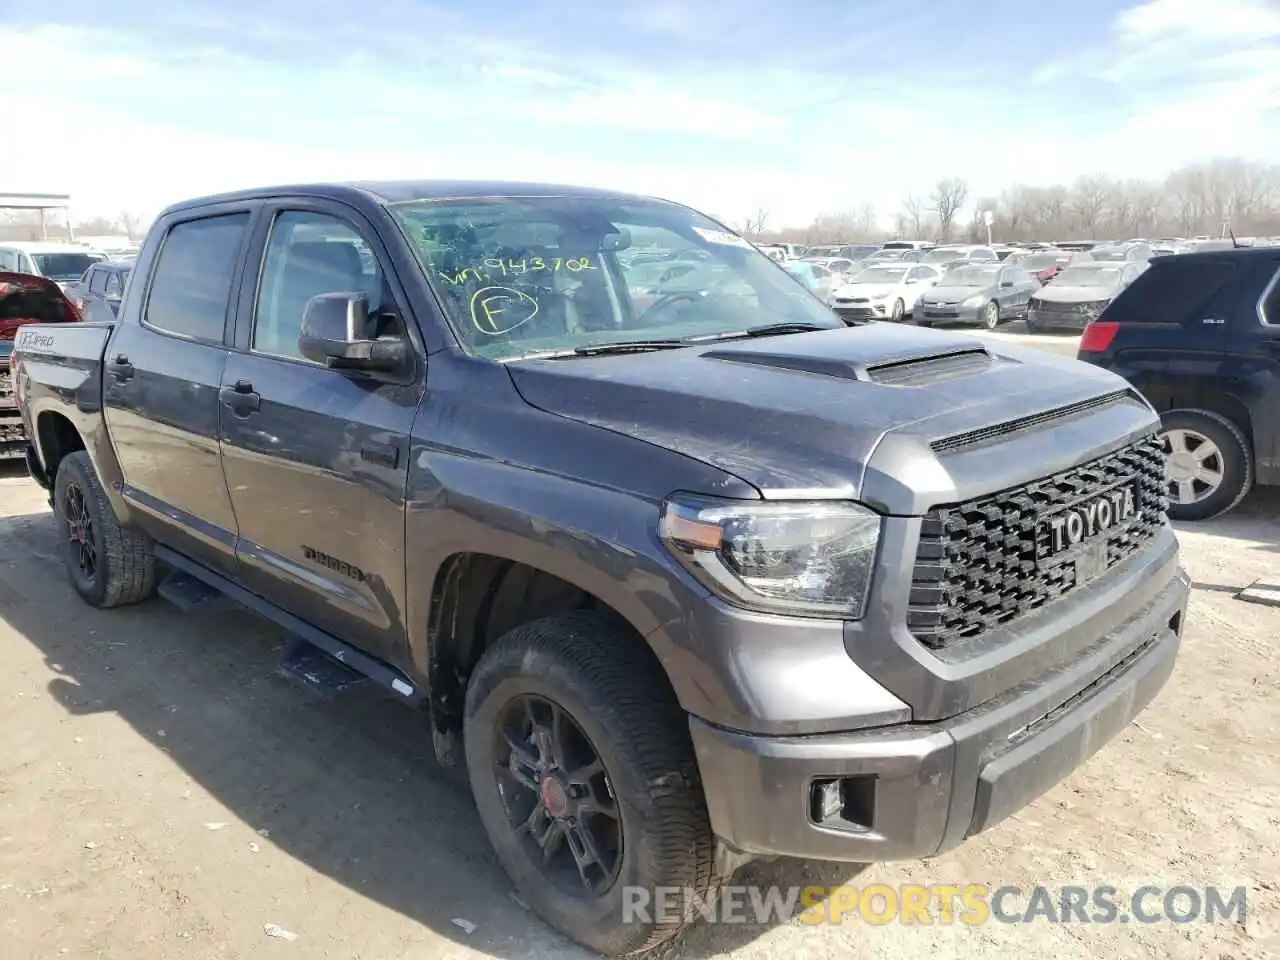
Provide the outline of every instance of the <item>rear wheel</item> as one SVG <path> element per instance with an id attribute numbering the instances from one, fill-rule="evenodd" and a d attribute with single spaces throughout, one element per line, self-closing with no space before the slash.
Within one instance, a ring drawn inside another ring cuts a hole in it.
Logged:
<path id="1" fill-rule="evenodd" d="M 1208 519 L 1234 508 L 1250 490 L 1254 479 L 1251 449 L 1242 431 L 1228 419 L 1214 412 L 1200 409 L 1178 409 L 1164 414 L 1162 435 L 1166 456 L 1166 479 L 1169 501 L 1169 514 L 1172 519 L 1192 521 Z"/>
<path id="2" fill-rule="evenodd" d="M 58 465 L 54 486 L 53 506 L 57 534 L 61 540 L 64 562 L 74 588 L 86 602 L 96 607 L 105 608 L 138 602 L 150 597 L 155 587 L 155 563 L 151 540 L 145 533 L 124 528 L 118 523 L 86 452 L 78 451 L 65 456 Z"/>
<path id="3" fill-rule="evenodd" d="M 714 844 L 685 717 L 659 666 L 628 630 L 613 619 L 589 612 L 534 621 L 513 630 L 486 651 L 468 683 L 464 732 L 468 772 L 480 816 L 498 856 L 523 898 L 550 924 L 578 942 L 609 956 L 626 956 L 650 951 L 676 936 L 690 918 L 628 913 L 629 890 L 673 887 L 710 899 L 713 889 Z"/>

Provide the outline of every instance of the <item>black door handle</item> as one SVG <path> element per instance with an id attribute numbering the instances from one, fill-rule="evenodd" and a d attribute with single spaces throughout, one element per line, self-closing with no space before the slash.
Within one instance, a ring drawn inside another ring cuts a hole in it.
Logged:
<path id="1" fill-rule="evenodd" d="M 233 385 L 222 387 L 219 392 L 219 396 L 222 403 L 231 409 L 234 414 L 240 417 L 245 417 L 260 408 L 260 395 L 254 391 L 251 383 L 244 380 L 238 380 Z"/>
<path id="2" fill-rule="evenodd" d="M 361 457 L 363 461 L 382 465 L 394 469 L 398 466 L 399 448 L 393 444 L 386 444 L 370 441 L 362 445 L 360 449 Z"/>
<path id="3" fill-rule="evenodd" d="M 111 376 L 118 381 L 127 381 L 133 377 L 135 370 L 126 354 L 119 354 L 105 365 Z"/>

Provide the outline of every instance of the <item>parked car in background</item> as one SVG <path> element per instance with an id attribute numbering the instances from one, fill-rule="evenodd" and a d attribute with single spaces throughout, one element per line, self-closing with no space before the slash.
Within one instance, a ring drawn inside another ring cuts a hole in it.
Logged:
<path id="1" fill-rule="evenodd" d="M 940 272 L 927 265 L 882 263 L 865 266 L 853 280 L 833 290 L 830 302 L 837 315 L 848 324 L 873 319 L 884 319 L 899 322 L 914 312 L 921 295 L 936 284 L 941 278 Z"/>
<path id="2" fill-rule="evenodd" d="M 936 284 L 921 297 L 915 320 L 922 325 L 977 324 L 993 330 L 1003 321 L 1025 318 L 1031 294 L 1040 289 L 1040 283 L 1017 264 L 1006 265 L 997 262 L 968 264 L 948 270 Z"/>
<path id="3" fill-rule="evenodd" d="M 105 261 L 93 264 L 79 280 L 65 288 L 66 295 L 86 320 L 113 319 L 118 312 L 125 285 L 133 267 L 133 260 Z"/>
<path id="4" fill-rule="evenodd" d="M 881 250 L 925 250 L 930 249 L 936 246 L 935 242 L 924 240 L 898 239 L 887 241 L 881 245 Z"/>
<path id="5" fill-rule="evenodd" d="M 997 259 L 1003 262 L 1009 260 L 1015 254 L 1019 252 L 1019 248 L 1012 245 L 996 245 L 992 248 L 996 255 Z"/>
<path id="6" fill-rule="evenodd" d="M 935 247 L 924 253 L 920 262 L 945 272 L 949 268 L 970 263 L 995 263 L 999 261 L 995 251 L 990 247 L 979 245 L 945 245 Z"/>
<path id="7" fill-rule="evenodd" d="M 1114 298 L 1148 268 L 1150 260 L 1087 262 L 1070 266 L 1032 296 L 1029 304 L 1026 322 L 1029 332 L 1056 330 L 1082 331 L 1089 322 L 1093 321 Z"/>
<path id="8" fill-rule="evenodd" d="M 771 256 L 778 252 L 781 256 L 774 259 L 798 259 L 806 255 L 807 249 L 804 245 L 792 243 L 772 242 L 757 245 L 760 249 Z"/>
<path id="9" fill-rule="evenodd" d="M 807 260 L 786 260 L 781 263 L 784 270 L 793 275 L 819 298 L 826 302 L 835 283 L 840 282 L 842 278 L 822 264 Z"/>
<path id="10" fill-rule="evenodd" d="M 1156 259 L 1081 335 L 1078 358 L 1124 376 L 1162 415 L 1169 514 L 1179 520 L 1204 520 L 1229 510 L 1241 501 L 1253 484 L 1280 485 L 1280 248 L 1259 247 L 1193 253 Z"/>
<path id="11" fill-rule="evenodd" d="M 1099 241 L 1087 240 L 1070 240 L 1068 241 L 1056 241 L 1049 244 L 1052 248 L 1065 250 L 1078 251 L 1090 251 L 1095 247 L 1099 245 Z"/>
<path id="12" fill-rule="evenodd" d="M 10 368 L 10 359 L 18 330 L 27 325 L 39 323 L 57 324 L 78 322 L 80 316 L 57 284 L 50 279 L 26 273 L 0 272 L 0 461 L 24 458 L 28 447 L 27 438 L 15 397 L 15 386 Z"/>
<path id="13" fill-rule="evenodd" d="M 921 262 L 928 250 L 924 248 L 894 247 L 886 247 L 857 262 L 863 264 L 872 264 L 878 262 Z"/>
<path id="14" fill-rule="evenodd" d="M 857 261 L 872 255 L 881 249 L 880 244 L 839 244 L 811 247 L 807 250 L 806 257 L 811 258 L 817 257 L 826 258 L 840 258 Z"/>
<path id="15" fill-rule="evenodd" d="M 1009 258 L 1006 262 L 1020 266 L 1038 280 L 1042 285 L 1048 283 L 1077 258 L 1083 257 L 1087 260 L 1090 255 L 1065 251 L 1042 250 L 1021 252 Z"/>
<path id="16" fill-rule="evenodd" d="M 0 241 L 0 272 L 6 271 L 44 277 L 53 281 L 63 288 L 78 281 L 92 264 L 109 260 L 105 254 L 90 250 L 79 244 L 58 242 Z"/>
<path id="17" fill-rule="evenodd" d="M 1186 243 L 1184 252 L 1207 252 L 1231 250 L 1237 248 L 1237 243 L 1229 238 L 1197 238 Z"/>
<path id="18" fill-rule="evenodd" d="M 1090 258 L 1095 261 L 1146 261 L 1151 259 L 1154 251 L 1152 245 L 1144 241 L 1140 242 L 1127 241 L 1122 243 L 1110 244 L 1100 244 L 1092 248 L 1089 252 Z"/>

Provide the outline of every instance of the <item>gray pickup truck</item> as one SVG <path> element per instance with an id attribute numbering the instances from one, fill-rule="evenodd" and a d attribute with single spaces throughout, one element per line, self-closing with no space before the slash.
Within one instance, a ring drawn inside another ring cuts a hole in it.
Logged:
<path id="1" fill-rule="evenodd" d="M 521 895 L 557 929 L 605 954 L 634 955 L 661 947 L 689 918 L 625 915 L 630 890 L 672 887 L 707 897 L 745 860 L 768 855 L 857 862 L 932 856 L 989 827 L 1052 786 L 1126 726 L 1169 678 L 1180 642 L 1188 587 L 1166 511 L 1158 416 L 1121 378 L 1073 359 L 889 323 L 847 327 L 780 267 L 724 226 L 675 203 L 594 190 L 503 183 L 411 182 L 270 188 L 185 202 L 162 213 L 145 242 L 116 321 L 18 330 L 15 391 L 33 442 L 29 468 L 49 493 L 72 584 L 86 602 L 104 608 L 161 594 L 196 611 L 208 596 L 230 597 L 297 637 L 282 665 L 314 684 L 374 683 L 429 713 L 439 756 L 463 758 L 483 824 Z"/>

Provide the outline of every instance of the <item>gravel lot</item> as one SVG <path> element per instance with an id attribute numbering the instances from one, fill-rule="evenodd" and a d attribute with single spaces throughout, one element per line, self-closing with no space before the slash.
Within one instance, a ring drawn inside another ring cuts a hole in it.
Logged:
<path id="1" fill-rule="evenodd" d="M 0 942 L 6 959 L 72 956 L 145 960 L 292 957 L 363 960 L 586 957 L 524 912 L 492 856 L 464 786 L 433 764 L 428 732 L 418 716 L 370 695 L 320 702 L 272 672 L 284 637 L 275 628 L 239 611 L 189 618 L 160 600 L 127 610 L 99 612 L 82 605 L 65 582 L 43 493 L 18 472 L 0 470 Z M 1248 886 L 1248 915 L 1244 924 L 868 926 L 852 919 L 841 926 L 698 927 L 671 953 L 685 957 L 921 958 L 1002 956 L 1212 958 L 1280 956 L 1280 900 L 1275 887 L 1280 848 L 1279 608 L 1244 603 L 1233 594 L 1258 578 L 1280 584 L 1280 495 L 1253 494 L 1233 516 L 1183 529 L 1184 562 L 1196 582 L 1182 657 L 1172 681 L 1142 718 L 1079 772 L 1012 820 L 934 861 L 853 868 L 785 862 L 751 867 L 746 881 L 768 883 L 984 883 L 996 885 Z M 268 923 L 297 935 L 293 941 L 267 935 Z"/>

